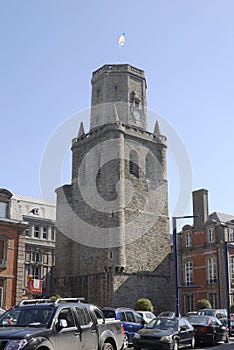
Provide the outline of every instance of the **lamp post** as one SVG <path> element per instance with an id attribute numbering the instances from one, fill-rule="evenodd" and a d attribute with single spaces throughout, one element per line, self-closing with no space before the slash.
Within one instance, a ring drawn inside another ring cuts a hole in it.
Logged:
<path id="1" fill-rule="evenodd" d="M 175 311 L 175 317 L 179 317 L 180 312 L 179 297 L 179 288 L 181 288 L 178 283 L 178 246 L 177 231 L 176 220 L 179 219 L 183 219 L 199 217 L 196 215 L 197 216 L 192 215 L 194 216 L 186 216 L 176 217 L 172 217 L 173 231 L 173 237 L 174 257 L 174 291 Z M 200 286 L 193 286 L 193 288 L 200 288 Z"/>

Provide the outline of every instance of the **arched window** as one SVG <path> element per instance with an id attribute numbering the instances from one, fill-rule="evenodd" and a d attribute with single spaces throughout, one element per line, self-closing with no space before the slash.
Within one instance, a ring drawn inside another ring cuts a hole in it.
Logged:
<path id="1" fill-rule="evenodd" d="M 139 177 L 139 172 L 138 155 L 136 151 L 132 150 L 131 152 L 130 150 L 129 161 L 129 173 L 137 177 L 138 179 Z"/>

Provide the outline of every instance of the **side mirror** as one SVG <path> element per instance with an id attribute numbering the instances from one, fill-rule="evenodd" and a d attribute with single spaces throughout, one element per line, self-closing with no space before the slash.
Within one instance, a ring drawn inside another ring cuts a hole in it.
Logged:
<path id="1" fill-rule="evenodd" d="M 67 320 L 65 319 L 60 319 L 59 322 L 56 323 L 56 330 L 59 331 L 62 329 L 67 327 Z"/>

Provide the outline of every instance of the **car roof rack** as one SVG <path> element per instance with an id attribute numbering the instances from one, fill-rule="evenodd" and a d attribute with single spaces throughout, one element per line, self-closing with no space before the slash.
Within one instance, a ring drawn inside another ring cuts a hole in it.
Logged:
<path id="1" fill-rule="evenodd" d="M 31 305 L 42 304 L 52 304 L 57 305 L 61 303 L 68 303 L 70 302 L 75 303 L 82 302 L 86 299 L 83 297 L 77 297 L 75 298 L 59 298 L 54 300 L 52 299 L 26 299 L 21 301 L 18 305 L 19 306 Z"/>
<path id="2" fill-rule="evenodd" d="M 19 306 L 21 306 L 33 304 L 46 304 L 51 303 L 49 304 L 53 303 L 53 300 L 49 299 L 24 299 L 26 300 L 22 300 L 18 305 Z"/>
<path id="3" fill-rule="evenodd" d="M 82 302 L 86 299 L 83 297 L 78 297 L 74 298 L 59 298 L 54 301 L 55 305 L 59 304 L 60 303 L 69 302 L 67 303 L 71 302 L 74 303 L 81 302 Z"/>

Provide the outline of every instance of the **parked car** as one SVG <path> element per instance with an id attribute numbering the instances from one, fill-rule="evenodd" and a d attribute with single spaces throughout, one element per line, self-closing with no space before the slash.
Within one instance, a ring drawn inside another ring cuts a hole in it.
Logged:
<path id="1" fill-rule="evenodd" d="M 101 308 L 101 310 L 106 318 L 113 318 L 117 320 L 120 320 L 124 328 L 124 348 L 127 348 L 129 344 L 133 344 L 133 337 L 136 332 L 143 327 L 142 316 L 132 309 L 116 308 L 118 309 L 106 308 Z"/>
<path id="2" fill-rule="evenodd" d="M 175 317 L 175 312 L 171 311 L 165 311 L 161 312 L 158 316 L 159 317 Z"/>
<path id="3" fill-rule="evenodd" d="M 201 309 L 203 310 L 199 310 L 199 315 L 213 316 L 217 318 L 225 325 L 227 325 L 228 321 L 227 316 L 227 310 L 225 309 Z"/>
<path id="4" fill-rule="evenodd" d="M 195 330 L 195 336 L 196 344 L 203 344 L 215 346 L 218 342 L 224 341 L 226 343 L 230 342 L 229 341 L 229 335 L 228 328 L 221 323 L 220 320 L 215 317 L 211 316 L 199 315 L 195 315 L 197 316 L 190 316 L 186 319 L 191 323 Z"/>
<path id="5" fill-rule="evenodd" d="M 197 311 L 191 311 L 187 312 L 184 316 L 185 317 L 197 315 L 200 313 Z"/>
<path id="6" fill-rule="evenodd" d="M 193 349 L 195 345 L 194 328 L 186 318 L 157 317 L 149 323 L 145 324 L 144 328 L 140 330 L 134 335 L 133 342 L 134 349 L 138 350 L 142 348 L 155 349 L 176 350 L 182 347 L 189 347 L 189 346 Z"/>
<path id="7" fill-rule="evenodd" d="M 90 304 L 83 303 L 76 297 L 71 299 L 58 299 L 53 302 L 49 299 L 27 300 L 23 301 L 19 305 L 8 310 L 0 318 L 0 349 L 13 349 L 36 350 L 40 349 L 53 350 L 61 350 L 65 349 L 74 350 L 80 349 L 87 350 L 93 349 L 108 350 L 121 350 L 123 346 L 123 329 L 121 322 L 114 320 L 110 321 L 106 321 L 100 309 Z"/>
<path id="8" fill-rule="evenodd" d="M 153 313 L 149 311 L 135 311 L 139 314 L 140 314 L 145 322 L 148 323 L 154 318 L 157 316 Z"/>

